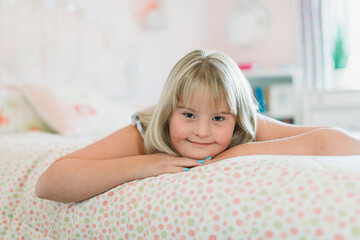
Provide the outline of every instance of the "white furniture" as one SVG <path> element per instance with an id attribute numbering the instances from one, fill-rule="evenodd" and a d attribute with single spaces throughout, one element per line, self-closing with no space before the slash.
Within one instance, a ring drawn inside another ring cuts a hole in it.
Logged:
<path id="1" fill-rule="evenodd" d="M 360 90 L 354 91 L 338 91 L 318 92 L 314 92 L 308 93 L 304 95 L 304 124 L 309 125 L 328 125 L 340 127 L 345 129 L 349 131 L 353 131 L 357 132 L 360 131 Z"/>
<path id="2" fill-rule="evenodd" d="M 302 124 L 302 114 L 301 99 L 302 87 L 299 80 L 300 78 L 300 72 L 296 69 L 266 69 L 247 71 L 243 71 L 244 75 L 249 81 L 254 90 L 255 97 L 258 89 L 260 88 L 263 93 L 266 110 L 264 114 L 277 119 L 280 120 L 297 124 Z"/>

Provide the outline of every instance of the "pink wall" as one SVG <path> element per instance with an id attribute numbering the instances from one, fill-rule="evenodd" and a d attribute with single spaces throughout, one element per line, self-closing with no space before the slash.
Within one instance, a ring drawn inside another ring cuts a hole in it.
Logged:
<path id="1" fill-rule="evenodd" d="M 255 62 L 264 68 L 274 68 L 284 64 L 297 64 L 296 47 L 296 15 L 295 2 L 291 0 L 258 0 L 268 12 L 269 19 L 268 32 L 264 39 L 259 43 L 253 46 L 247 47 L 237 47 L 230 43 L 226 36 L 226 25 L 228 16 L 232 11 L 236 4 L 240 0 L 230 0 L 226 1 L 214 0 L 208 5 L 211 24 L 210 28 L 212 29 L 209 39 L 211 41 L 211 45 L 226 52 L 234 58 L 239 63 Z"/>
<path id="2" fill-rule="evenodd" d="M 176 61 L 190 51 L 199 48 L 217 49 L 226 52 L 239 63 L 248 62 L 255 62 L 264 68 L 275 68 L 282 64 L 296 64 L 296 18 L 295 0 L 254 0 L 264 5 L 270 17 L 268 34 L 262 42 L 257 45 L 245 48 L 232 45 L 226 37 L 226 23 L 237 2 L 247 0 L 163 0 L 168 18 L 167 27 L 159 31 L 144 30 L 135 21 L 130 10 L 133 3 L 146 3 L 146 0 L 110 0 L 106 1 L 90 0 L 30 0 L 26 1 L 0 1 L 0 53 L 0 82 L 31 81 L 46 82 L 52 84 L 59 83 L 63 85 L 76 83 L 80 85 L 92 86 L 115 94 L 119 93 L 135 97 L 140 102 L 147 104 L 156 103 L 167 76 Z"/>

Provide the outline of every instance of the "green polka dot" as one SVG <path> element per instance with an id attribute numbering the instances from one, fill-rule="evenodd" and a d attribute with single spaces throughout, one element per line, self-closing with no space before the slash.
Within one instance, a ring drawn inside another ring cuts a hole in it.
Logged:
<path id="1" fill-rule="evenodd" d="M 340 211 L 339 214 L 339 216 L 344 217 L 348 214 L 347 213 L 346 211 Z"/>
<path id="2" fill-rule="evenodd" d="M 85 206 L 83 206 L 82 209 L 82 211 L 85 211 L 83 212 L 87 211 L 87 207 Z"/>
<path id="3" fill-rule="evenodd" d="M 184 200 L 184 204 L 185 202 L 186 204 L 190 202 L 190 200 L 187 196 Z"/>
<path id="4" fill-rule="evenodd" d="M 318 225 L 318 219 L 312 218 L 314 219 L 310 219 L 311 226 L 312 225 Z"/>
<path id="5" fill-rule="evenodd" d="M 168 237 L 167 236 L 167 232 L 166 231 L 162 231 L 161 236 L 164 238 Z"/>
<path id="6" fill-rule="evenodd" d="M 266 174 L 266 172 L 259 172 L 259 176 L 265 176 Z"/>
<path id="7" fill-rule="evenodd" d="M 241 210 L 244 212 L 247 212 L 248 211 L 248 207 L 247 206 L 243 206 Z"/>
<path id="8" fill-rule="evenodd" d="M 152 213 L 150 217 L 151 217 L 152 220 L 156 219 L 156 214 L 154 213 Z"/>
<path id="9" fill-rule="evenodd" d="M 221 178 L 217 178 L 217 182 L 222 183 L 223 182 L 223 178 L 219 177 Z"/>
<path id="10" fill-rule="evenodd" d="M 281 229 L 282 227 L 282 223 L 278 221 L 274 222 L 274 228 L 277 229 Z"/>
<path id="11" fill-rule="evenodd" d="M 303 199 L 307 199 L 309 196 L 309 194 L 304 192 L 304 193 L 301 194 L 301 198 Z"/>
<path id="12" fill-rule="evenodd" d="M 265 189 L 263 189 L 258 193 L 262 196 L 267 196 L 268 195 L 268 191 Z"/>
<path id="13" fill-rule="evenodd" d="M 225 196 L 221 193 L 218 193 L 217 196 L 217 198 L 221 199 Z"/>
<path id="14" fill-rule="evenodd" d="M 327 208 L 329 212 L 333 212 L 335 208 L 332 206 L 330 206 Z"/>
<path id="15" fill-rule="evenodd" d="M 125 196 L 121 196 L 119 200 L 121 201 L 119 202 L 124 202 L 125 200 Z"/>
<path id="16" fill-rule="evenodd" d="M 352 235 L 356 236 L 360 236 L 360 227 L 353 227 L 351 230 Z"/>
<path id="17" fill-rule="evenodd" d="M 106 213 L 105 212 L 105 209 L 103 208 L 102 208 L 98 211 L 102 214 Z"/>
<path id="18" fill-rule="evenodd" d="M 259 231 L 258 230 L 257 228 L 252 228 L 251 231 L 252 236 L 253 235 L 257 235 Z"/>
<path id="19" fill-rule="evenodd" d="M 272 207 L 271 209 L 271 206 L 267 205 L 265 206 L 264 207 L 264 211 L 268 212 L 271 211 Z"/>
<path id="20" fill-rule="evenodd" d="M 69 222 L 70 221 L 69 217 L 65 217 L 64 220 L 65 222 Z"/>
<path id="21" fill-rule="evenodd" d="M 144 230 L 143 226 L 138 226 L 136 229 L 138 233 L 142 233 Z"/>
<path id="22" fill-rule="evenodd" d="M 282 196 L 282 193 L 279 191 L 275 193 L 275 196 L 279 197 Z"/>
<path id="23" fill-rule="evenodd" d="M 83 221 L 88 224 L 89 222 L 90 224 L 90 219 L 88 218 L 87 218 Z"/>
<path id="24" fill-rule="evenodd" d="M 202 174 L 200 177 L 200 179 L 204 180 L 208 177 L 207 176 L 206 174 Z"/>
<path id="25" fill-rule="evenodd" d="M 348 189 L 354 189 L 355 187 L 355 183 L 351 182 L 347 182 L 345 185 L 345 188 Z"/>
<path id="26" fill-rule="evenodd" d="M 195 220 L 192 218 L 191 218 L 187 221 L 188 225 L 193 226 L 195 224 Z"/>

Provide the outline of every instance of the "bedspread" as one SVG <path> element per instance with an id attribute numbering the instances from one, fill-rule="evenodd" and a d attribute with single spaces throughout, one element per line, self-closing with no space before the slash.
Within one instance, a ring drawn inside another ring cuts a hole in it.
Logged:
<path id="1" fill-rule="evenodd" d="M 81 202 L 67 204 L 38 199 L 33 192 L 38 177 L 55 159 L 88 143 L 89 139 L 75 139 L 49 134 L 31 133 L 0 136 L 0 213 L 0 239 L 360 239 L 360 156 L 321 157 L 317 156 L 246 156 L 229 159 L 209 165 L 194 168 L 187 172 L 172 174 L 167 174 L 129 182 L 116 187 L 100 195 Z"/>

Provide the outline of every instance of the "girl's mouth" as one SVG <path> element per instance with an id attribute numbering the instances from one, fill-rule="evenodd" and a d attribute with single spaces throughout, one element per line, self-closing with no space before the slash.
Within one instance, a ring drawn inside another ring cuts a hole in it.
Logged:
<path id="1" fill-rule="evenodd" d="M 197 142 L 189 140 L 188 140 L 190 143 L 201 146 L 208 146 L 212 144 L 214 143 L 202 142 Z"/>

